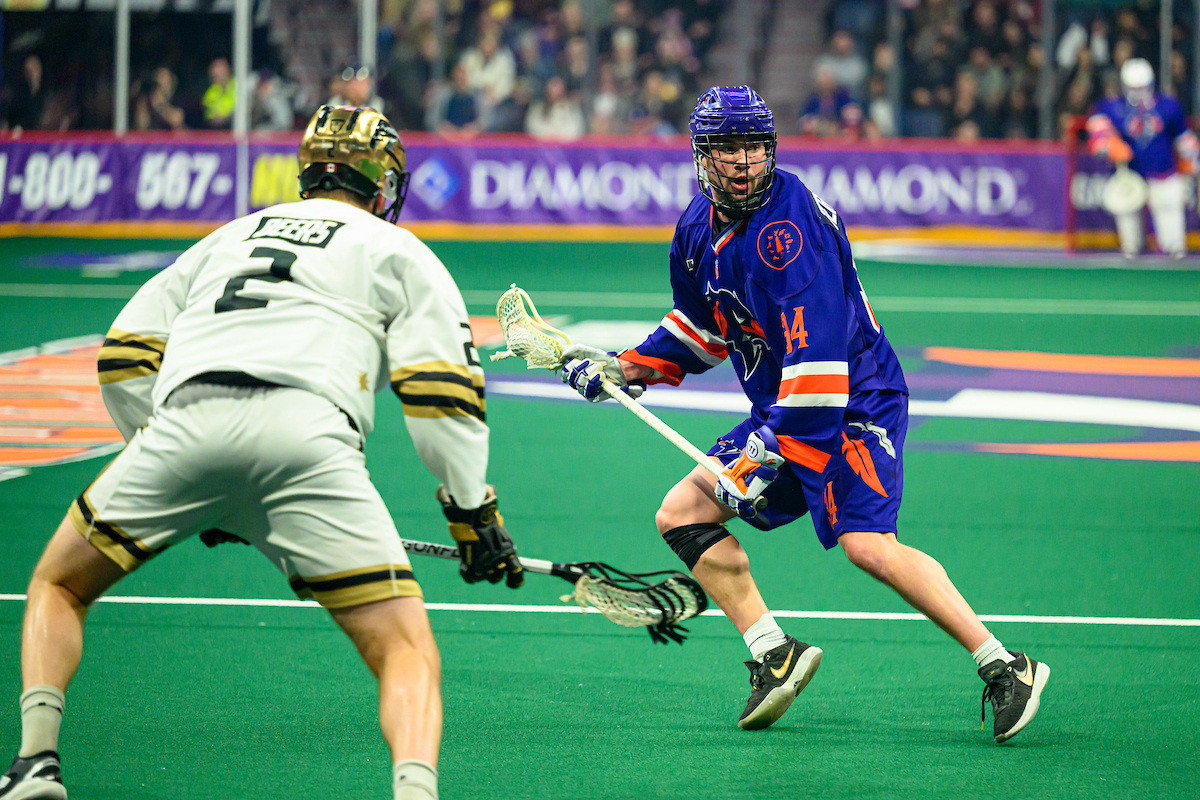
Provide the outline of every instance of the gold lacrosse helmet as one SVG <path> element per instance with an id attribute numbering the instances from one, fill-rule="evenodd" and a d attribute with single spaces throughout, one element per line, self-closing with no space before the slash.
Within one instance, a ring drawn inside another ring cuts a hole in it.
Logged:
<path id="1" fill-rule="evenodd" d="M 307 199 L 311 191 L 342 189 L 361 195 L 372 201 L 371 213 L 395 223 L 406 196 L 410 174 L 405 170 L 406 160 L 405 147 L 398 134 L 383 114 L 373 108 L 324 105 L 318 109 L 309 123 L 299 147 L 300 196 Z"/>

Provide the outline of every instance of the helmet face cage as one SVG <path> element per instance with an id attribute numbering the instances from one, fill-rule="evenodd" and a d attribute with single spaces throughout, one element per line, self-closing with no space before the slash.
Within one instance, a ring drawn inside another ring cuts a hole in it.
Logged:
<path id="1" fill-rule="evenodd" d="M 398 134 L 383 115 L 371 108 L 336 107 L 326 105 L 317 110 L 308 126 L 299 148 L 300 194 L 306 199 L 313 190 L 343 189 L 359 195 L 371 201 L 371 213 L 395 223 L 406 197 L 410 174 L 405 169 L 405 148 Z"/>
<path id="2" fill-rule="evenodd" d="M 721 213 L 733 219 L 745 218 L 762 206 L 774 181 L 777 140 L 772 113 L 760 96 L 748 86 L 712 87 L 699 98 L 689 120 L 694 161 L 700 190 Z M 727 189 L 729 177 L 719 171 L 718 164 L 740 164 L 756 184 L 744 197 L 737 197 Z M 759 174 L 755 175 L 759 164 L 765 165 Z"/>
<path id="3" fill-rule="evenodd" d="M 1152 67 L 1146 59 L 1135 58 L 1127 60 L 1121 69 L 1120 77 L 1124 94 L 1128 103 L 1134 106 L 1147 106 L 1152 105 L 1154 97 L 1154 72 Z"/>
<path id="4" fill-rule="evenodd" d="M 718 210 L 732 219 L 746 218 L 763 205 L 767 194 L 773 183 L 775 173 L 777 140 L 775 132 L 738 134 L 697 134 L 692 137 L 693 156 L 700 190 Z M 729 192 L 722 184 L 730 179 L 718 171 L 717 162 L 744 166 L 748 180 L 756 180 L 757 184 L 747 195 L 739 199 Z M 755 166 L 763 163 L 767 165 L 760 175 L 755 176 Z M 737 150 L 733 155 L 722 155 L 722 150 Z"/>

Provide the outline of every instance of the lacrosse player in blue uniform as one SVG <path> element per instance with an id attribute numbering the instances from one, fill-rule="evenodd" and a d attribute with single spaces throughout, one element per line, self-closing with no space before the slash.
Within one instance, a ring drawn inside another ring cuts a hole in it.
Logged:
<path id="1" fill-rule="evenodd" d="M 1160 95 L 1155 91 L 1153 69 L 1145 59 L 1134 58 L 1122 65 L 1120 77 L 1125 97 L 1102 100 L 1088 121 L 1089 152 L 1109 158 L 1116 165 L 1126 164 L 1146 181 L 1146 195 L 1159 248 L 1165 254 L 1181 259 L 1186 253 L 1186 233 L 1185 212 L 1187 184 L 1183 174 L 1195 174 L 1200 157 L 1200 140 L 1189 130 L 1180 104 L 1173 98 Z M 1130 259 L 1140 253 L 1144 243 L 1143 211 L 1139 210 L 1115 214 L 1121 251 Z"/>
<path id="2" fill-rule="evenodd" d="M 767 608 L 751 575 L 747 553 L 724 525 L 736 515 L 760 530 L 773 530 L 810 512 L 819 540 L 828 550 L 840 544 L 851 562 L 891 587 L 972 653 L 994 711 L 994 739 L 1001 743 L 1020 731 L 1036 713 L 1050 669 L 1025 655 L 1009 651 L 987 630 L 934 559 L 897 541 L 897 517 L 903 489 L 902 452 L 907 425 L 908 393 L 901 367 L 862 290 L 844 227 L 837 214 L 790 173 L 775 171 L 776 136 L 772 113 L 753 89 L 743 86 L 711 88 L 699 99 L 689 122 L 700 191 L 679 221 L 669 255 L 674 307 L 645 342 L 616 356 L 581 344 L 568 348 L 560 377 L 590 401 L 602 400 L 601 375 L 637 396 L 645 383 L 679 384 L 686 375 L 704 372 L 729 358 L 753 407 L 750 417 L 718 440 L 708 454 L 726 468 L 719 480 L 697 467 L 667 493 L 655 518 L 660 533 L 741 633 L 750 651 L 751 694 L 738 724 L 745 730 L 773 725 L 817 671 L 823 651 L 783 633 Z"/>

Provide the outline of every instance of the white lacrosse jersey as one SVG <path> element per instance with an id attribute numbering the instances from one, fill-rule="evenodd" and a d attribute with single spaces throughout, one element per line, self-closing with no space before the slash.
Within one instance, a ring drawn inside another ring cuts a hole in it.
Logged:
<path id="1" fill-rule="evenodd" d="M 421 459 L 463 508 L 477 507 L 484 498 L 488 450 L 483 373 L 474 349 L 465 305 L 455 283 L 436 255 L 413 234 L 346 203 L 323 198 L 275 206 L 226 224 L 184 252 L 176 262 L 143 285 L 116 319 L 98 356 L 102 398 L 127 441 L 181 383 L 203 373 L 243 373 L 266 382 L 307 390 L 328 400 L 347 415 L 364 438 L 373 429 L 375 392 L 390 383 L 402 402 L 408 428 Z"/>

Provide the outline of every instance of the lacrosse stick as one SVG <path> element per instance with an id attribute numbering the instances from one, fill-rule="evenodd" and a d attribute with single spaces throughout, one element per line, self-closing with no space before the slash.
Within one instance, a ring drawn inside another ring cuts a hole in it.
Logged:
<path id="1" fill-rule="evenodd" d="M 564 362 L 563 349 L 572 342 L 566 334 L 548 324 L 541 318 L 528 294 L 514 284 L 500 298 L 497 305 L 497 314 L 508 349 L 491 355 L 493 361 L 515 356 L 525 360 L 529 369 L 542 368 L 552 370 L 559 370 Z M 601 376 L 602 388 L 615 400 L 677 447 L 714 476 L 720 478 L 723 468 L 609 380 Z"/>
<path id="2" fill-rule="evenodd" d="M 669 639 L 682 644 L 687 629 L 679 623 L 702 613 L 707 607 L 707 595 L 694 579 L 679 572 L 665 571 L 637 574 L 627 573 L 601 562 L 558 563 L 521 557 L 519 561 L 525 571 L 559 577 L 575 585 L 573 592 L 560 598 L 564 602 L 574 601 L 583 609 L 592 606 L 611 621 L 626 627 L 646 627 L 653 642 L 667 643 Z M 457 561 L 459 554 L 457 547 L 402 539 L 404 548 L 410 553 Z M 647 579 L 667 576 L 653 584 Z"/>
<path id="3" fill-rule="evenodd" d="M 1114 173 L 1105 183 L 1102 193 L 1102 207 L 1112 215 L 1130 214 L 1140 211 L 1147 203 L 1148 188 L 1144 179 L 1129 168 L 1127 164 L 1122 163 L 1118 165 Z"/>

